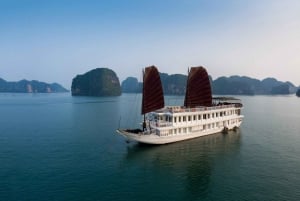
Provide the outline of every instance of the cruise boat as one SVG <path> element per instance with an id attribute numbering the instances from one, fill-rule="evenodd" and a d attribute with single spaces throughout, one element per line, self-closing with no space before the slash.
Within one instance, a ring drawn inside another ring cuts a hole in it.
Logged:
<path id="1" fill-rule="evenodd" d="M 148 144 L 167 144 L 190 139 L 221 132 L 226 132 L 239 128 L 243 119 L 241 112 L 243 105 L 239 99 L 227 97 L 212 97 L 212 91 L 208 74 L 205 68 L 201 66 L 197 67 L 191 67 L 188 74 L 185 98 L 183 106 L 165 106 L 162 85 L 159 73 L 155 66 L 150 66 L 145 68 L 143 75 L 143 85 L 142 110 L 143 120 L 141 124 L 141 128 L 131 129 L 117 129 L 117 133 L 123 135 L 126 139 Z"/>

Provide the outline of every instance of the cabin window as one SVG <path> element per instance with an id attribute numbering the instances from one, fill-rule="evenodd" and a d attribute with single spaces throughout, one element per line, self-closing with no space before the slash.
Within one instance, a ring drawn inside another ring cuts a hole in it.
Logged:
<path id="1" fill-rule="evenodd" d="M 177 134 L 177 129 L 174 129 L 174 134 Z"/>
<path id="2" fill-rule="evenodd" d="M 196 121 L 196 115 L 194 115 L 193 118 L 194 121 Z"/>
<path id="3" fill-rule="evenodd" d="M 178 133 L 181 133 L 181 128 L 179 128 L 178 131 Z"/>
<path id="4" fill-rule="evenodd" d="M 181 122 L 181 118 L 180 116 L 178 121 Z"/>
<path id="5" fill-rule="evenodd" d="M 183 133 L 186 133 L 187 131 L 187 129 L 185 128 L 183 128 Z"/>
<path id="6" fill-rule="evenodd" d="M 177 118 L 175 116 L 174 118 L 174 123 L 176 123 L 177 122 Z"/>
<path id="7" fill-rule="evenodd" d="M 186 120 L 186 116 L 183 116 L 183 122 L 187 121 Z"/>
<path id="8" fill-rule="evenodd" d="M 188 121 L 191 121 L 191 116 L 188 116 Z"/>
<path id="9" fill-rule="evenodd" d="M 206 114 L 203 114 L 203 119 L 206 119 Z"/>
<path id="10" fill-rule="evenodd" d="M 212 118 L 214 118 L 214 113 L 212 113 Z"/>
<path id="11" fill-rule="evenodd" d="M 169 122 L 172 122 L 172 116 L 169 117 Z"/>
<path id="12" fill-rule="evenodd" d="M 218 117 L 218 111 L 216 114 L 216 117 Z"/>
<path id="13" fill-rule="evenodd" d="M 201 120 L 201 115 L 198 115 L 198 120 Z"/>
<path id="14" fill-rule="evenodd" d="M 220 111 L 220 117 L 224 116 L 223 115 L 222 111 L 221 113 Z"/>
<path id="15" fill-rule="evenodd" d="M 171 135 L 173 134 L 173 130 L 171 128 L 169 131 L 170 136 Z"/>

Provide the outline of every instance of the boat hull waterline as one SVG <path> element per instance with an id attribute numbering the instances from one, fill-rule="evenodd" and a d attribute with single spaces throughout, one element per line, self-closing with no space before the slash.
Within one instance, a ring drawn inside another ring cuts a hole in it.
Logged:
<path id="1" fill-rule="evenodd" d="M 158 135 L 154 133 L 150 134 L 139 134 L 127 132 L 126 130 L 121 129 L 117 129 L 117 132 L 122 135 L 128 140 L 146 144 L 157 144 L 155 145 L 163 144 L 167 144 L 176 142 L 180 141 L 189 140 L 191 139 L 218 133 L 224 132 L 224 128 L 217 128 L 219 129 L 214 129 L 207 131 L 203 131 L 191 134 L 180 135 L 168 136 L 158 136 Z M 238 126 L 232 128 L 228 128 L 228 130 L 232 130 L 236 128 L 238 128 Z"/>
<path id="2" fill-rule="evenodd" d="M 156 120 L 148 121 L 145 131 L 138 129 L 131 130 L 129 129 L 117 129 L 117 133 L 121 134 L 123 136 L 130 141 L 136 141 L 141 143 L 152 144 L 164 144 L 176 142 L 195 138 L 208 135 L 222 132 L 226 132 L 229 130 L 233 130 L 240 127 L 242 120 L 244 116 L 240 114 L 241 107 L 238 107 L 234 105 L 230 105 L 228 106 L 221 106 L 209 108 L 202 109 L 198 111 L 195 109 L 187 109 L 190 111 L 196 110 L 196 112 L 180 112 L 172 113 L 168 112 L 170 107 L 168 109 L 161 111 L 152 112 L 151 115 L 157 118 L 154 119 L 163 119 L 163 121 Z M 174 105 L 173 108 L 177 108 Z"/>

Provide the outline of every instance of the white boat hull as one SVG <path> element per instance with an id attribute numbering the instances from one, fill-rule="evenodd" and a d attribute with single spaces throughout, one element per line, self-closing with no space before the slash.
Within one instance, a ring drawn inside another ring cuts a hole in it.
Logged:
<path id="1" fill-rule="evenodd" d="M 242 122 L 244 116 L 241 113 L 241 105 L 233 104 L 221 105 L 209 107 L 189 108 L 184 108 L 176 106 L 169 106 L 151 113 L 147 117 L 144 125 L 144 131 L 137 129 L 133 130 L 127 129 L 118 129 L 117 132 L 129 140 L 150 144 L 165 144 L 190 139 L 221 132 L 231 130 L 235 128 L 239 128 Z"/>
<path id="2" fill-rule="evenodd" d="M 203 131 L 199 131 L 191 133 L 181 134 L 176 134 L 165 136 L 160 136 L 155 133 L 148 134 L 140 133 L 134 133 L 126 131 L 127 130 L 118 129 L 117 132 L 122 135 L 127 139 L 129 140 L 147 144 L 165 144 L 172 143 L 180 141 L 187 140 L 199 137 L 218 133 L 223 132 L 227 129 L 232 130 L 239 127 L 241 123 L 238 123 L 238 124 L 227 127 L 216 128 Z"/>

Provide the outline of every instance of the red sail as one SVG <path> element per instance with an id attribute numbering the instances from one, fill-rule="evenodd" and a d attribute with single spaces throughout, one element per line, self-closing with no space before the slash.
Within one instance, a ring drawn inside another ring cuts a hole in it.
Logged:
<path id="1" fill-rule="evenodd" d="M 164 107 L 164 99 L 162 85 L 160 78 L 159 72 L 155 66 L 145 67 L 145 69 L 143 81 L 143 91 L 142 110 L 142 114 L 144 114 Z"/>
<path id="2" fill-rule="evenodd" d="M 205 68 L 200 66 L 201 67 L 192 67 L 190 70 L 188 77 L 186 93 L 184 104 L 185 107 L 207 106 L 212 106 L 212 95 L 209 77 L 207 72 Z"/>

